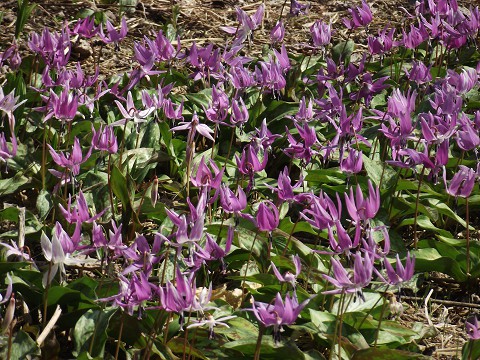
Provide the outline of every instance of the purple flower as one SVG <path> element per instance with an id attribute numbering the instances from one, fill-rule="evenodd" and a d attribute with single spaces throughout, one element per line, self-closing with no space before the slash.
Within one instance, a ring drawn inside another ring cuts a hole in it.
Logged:
<path id="1" fill-rule="evenodd" d="M 50 92 L 50 98 L 48 98 L 48 102 L 45 108 L 49 110 L 43 121 L 45 122 L 53 116 L 59 120 L 64 121 L 72 121 L 75 117 L 77 113 L 78 105 L 78 96 L 70 92 L 68 85 L 61 91 L 60 95 L 55 94 L 51 89 Z"/>
<path id="2" fill-rule="evenodd" d="M 360 252 L 357 252 L 354 256 L 353 278 L 336 257 L 331 259 L 334 277 L 323 275 L 325 279 L 334 285 L 337 289 L 334 290 L 324 291 L 323 294 L 330 294 L 353 293 L 357 294 L 363 301 L 364 299 L 362 289 L 368 285 L 369 285 L 372 278 L 373 268 L 373 259 L 371 259 L 368 253 L 365 253 L 363 258 Z"/>
<path id="3" fill-rule="evenodd" d="M 48 143 L 47 146 L 49 147 L 49 151 L 53 159 L 56 164 L 62 167 L 70 170 L 74 176 L 78 175 L 80 172 L 80 165 L 86 161 L 87 161 L 90 156 L 92 151 L 92 147 L 91 146 L 85 156 L 82 155 L 82 149 L 80 145 L 79 139 L 75 136 L 72 152 L 71 154 L 69 153 L 64 154 L 63 152 L 57 153 Z"/>
<path id="4" fill-rule="evenodd" d="M 363 165 L 363 155 L 362 151 L 351 148 L 349 151 L 347 158 L 343 157 L 340 162 L 340 170 L 348 175 L 359 173 L 362 169 Z"/>
<path id="5" fill-rule="evenodd" d="M 324 47 L 330 43 L 332 34 L 331 24 L 327 24 L 322 21 L 318 20 L 310 27 L 310 31 L 314 47 L 319 48 Z"/>
<path id="6" fill-rule="evenodd" d="M 465 322 L 466 331 L 468 336 L 470 340 L 476 340 L 480 339 L 480 325 L 476 316 L 473 316 Z"/>
<path id="7" fill-rule="evenodd" d="M 214 131 L 204 124 L 200 123 L 195 111 L 190 122 L 180 122 L 178 126 L 171 128 L 170 131 L 189 130 L 187 144 L 193 144 L 194 138 L 197 132 L 203 136 L 213 141 L 215 141 L 211 135 Z"/>
<path id="8" fill-rule="evenodd" d="M 205 163 L 203 155 L 201 159 L 196 167 L 191 171 L 196 175 L 191 177 L 191 181 L 194 186 L 199 187 L 205 187 L 208 189 L 213 189 L 218 190 L 224 173 L 224 168 L 220 171 L 214 161 L 210 158 L 210 165 L 213 171 L 213 175 L 212 172 Z"/>
<path id="9" fill-rule="evenodd" d="M 474 124 L 463 111 L 461 115 L 458 119 L 460 126 L 456 133 L 456 138 L 457 144 L 462 150 L 469 151 L 478 148 L 480 145 L 480 139 L 478 126 L 475 130 L 475 126 Z"/>
<path id="10" fill-rule="evenodd" d="M 295 126 L 302 140 L 298 141 L 292 136 L 287 127 L 286 128 L 287 138 L 290 146 L 283 151 L 288 155 L 302 160 L 303 164 L 309 164 L 313 155 L 317 153 L 314 147 L 317 143 L 317 137 L 315 128 L 313 126 L 309 126 L 308 123 L 304 123 L 303 126 L 298 123 L 295 123 Z"/>
<path id="11" fill-rule="evenodd" d="M 151 114 L 156 110 L 155 106 L 151 105 L 143 110 L 137 109 L 134 104 L 132 95 L 130 91 L 127 93 L 126 108 L 117 100 L 114 100 L 124 118 L 111 124 L 112 126 L 123 125 L 128 120 L 133 120 L 135 125 L 137 126 L 137 132 L 139 124 L 146 122 L 147 117 Z M 143 106 L 146 107 L 145 101 L 145 96 L 142 99 Z"/>
<path id="12" fill-rule="evenodd" d="M 71 33 L 80 35 L 84 37 L 85 38 L 91 38 L 97 34 L 99 30 L 95 25 L 95 21 L 94 16 L 90 16 L 92 17 L 87 17 L 83 19 L 79 19 L 76 23 Z"/>
<path id="13" fill-rule="evenodd" d="M 264 170 L 267 164 L 268 160 L 268 152 L 264 151 L 263 156 L 263 160 L 264 161 L 260 162 L 259 157 L 259 151 L 256 151 L 254 147 L 250 143 L 243 149 L 240 159 L 237 154 L 235 156 L 238 169 L 241 173 L 245 175 L 250 175 L 252 178 L 255 173 Z"/>
<path id="14" fill-rule="evenodd" d="M 283 41 L 285 33 L 285 29 L 282 21 L 280 20 L 281 21 L 277 21 L 276 25 L 273 27 L 270 33 L 270 38 L 273 43 L 280 43 Z"/>
<path id="15" fill-rule="evenodd" d="M 233 126 L 234 125 L 242 127 L 248 120 L 249 119 L 249 115 L 248 110 L 242 98 L 241 97 L 238 101 L 234 99 L 232 100 L 231 107 L 231 113 L 230 122 Z"/>
<path id="16" fill-rule="evenodd" d="M 410 27 L 410 32 L 407 34 L 404 29 L 402 30 L 403 34 L 403 37 L 402 41 L 404 46 L 409 49 L 416 49 L 418 46 L 429 38 L 429 35 L 423 23 L 420 23 L 418 28 L 411 24 Z"/>
<path id="17" fill-rule="evenodd" d="M 15 156 L 17 152 L 17 140 L 14 134 L 10 137 L 11 143 L 11 150 L 9 147 L 6 140 L 5 136 L 4 132 L 0 133 L 0 162 L 7 162 L 7 160 Z"/>
<path id="18" fill-rule="evenodd" d="M 370 197 L 364 198 L 362 191 L 358 184 L 356 188 L 355 197 L 353 187 L 350 188 L 350 195 L 345 194 L 345 201 L 348 213 L 352 219 L 356 223 L 362 221 L 366 222 L 369 220 L 374 218 L 379 209 L 380 205 L 380 191 L 377 186 L 375 190 L 370 180 L 368 180 L 369 196 Z"/>
<path id="19" fill-rule="evenodd" d="M 176 284 L 174 286 L 168 279 L 165 288 L 161 287 L 158 288 L 161 306 L 168 312 L 177 312 L 180 316 L 179 322 L 181 328 L 183 328 L 184 320 L 183 312 L 194 305 L 196 287 L 193 281 L 193 272 L 188 278 L 182 275 L 178 267 L 177 266 L 175 280 Z"/>
<path id="20" fill-rule="evenodd" d="M 394 44 L 393 37 L 395 32 L 395 28 L 391 28 L 389 31 L 386 26 L 383 30 L 378 32 L 378 37 L 369 36 L 367 40 L 369 50 L 372 54 L 381 55 L 386 53 L 391 50 Z"/>
<path id="21" fill-rule="evenodd" d="M 286 295 L 285 302 L 283 301 L 280 293 L 277 293 L 274 304 L 268 304 L 255 301 L 252 296 L 252 309 L 251 309 L 259 322 L 265 327 L 274 326 L 273 335 L 275 343 L 280 341 L 280 332 L 283 331 L 282 325 L 290 325 L 294 323 L 305 306 L 306 306 L 310 299 L 308 299 L 299 304 L 296 296 L 291 297 L 289 294 Z"/>
<path id="22" fill-rule="evenodd" d="M 90 223 L 100 218 L 106 210 L 106 209 L 94 216 L 90 216 L 88 206 L 86 200 L 82 191 L 80 190 L 76 200 L 76 206 L 72 207 L 71 200 L 71 196 L 69 195 L 68 205 L 66 210 L 60 203 L 59 207 L 62 214 L 67 222 L 71 224 L 79 222 L 81 223 L 85 222 Z"/>
<path id="23" fill-rule="evenodd" d="M 247 202 L 245 193 L 242 188 L 238 185 L 237 191 L 237 195 L 234 194 L 233 191 L 224 184 L 222 184 L 220 190 L 220 204 L 225 212 L 230 213 L 234 213 L 238 214 L 246 208 Z"/>
<path id="24" fill-rule="evenodd" d="M 53 232 L 51 242 L 43 231 L 41 237 L 41 246 L 45 259 L 51 263 L 51 267 L 44 274 L 42 282 L 45 288 L 49 284 L 50 284 L 58 271 L 60 269 L 60 282 L 62 282 L 63 278 L 66 274 L 65 265 L 77 265 L 86 262 L 81 260 L 73 258 L 71 255 L 75 248 L 71 238 L 65 232 L 59 223 L 57 223 Z M 78 232 L 78 241 L 80 240 Z"/>
<path id="25" fill-rule="evenodd" d="M 105 151 L 111 154 L 115 154 L 118 150 L 118 146 L 117 139 L 114 133 L 114 130 L 112 126 L 105 126 L 104 128 L 102 124 L 97 132 L 92 124 L 92 133 L 93 135 L 92 140 L 92 144 L 93 148 L 101 151 Z"/>
<path id="26" fill-rule="evenodd" d="M 360 27 L 364 27 L 368 25 L 372 21 L 373 17 L 369 6 L 365 0 L 362 0 L 362 7 L 350 8 L 349 12 L 353 19 L 344 18 L 343 21 L 344 25 L 349 29 L 354 29 Z"/>
<path id="27" fill-rule="evenodd" d="M 269 150 L 271 146 L 276 139 L 281 137 L 281 135 L 277 134 L 272 134 L 270 130 L 267 127 L 266 119 L 263 119 L 260 129 L 255 128 L 255 134 L 252 140 L 253 143 L 257 149 L 260 148 L 264 151 L 265 151 Z"/>
<path id="28" fill-rule="evenodd" d="M 334 253 L 338 254 L 345 253 L 346 255 L 350 255 L 350 250 L 354 249 L 359 245 L 362 233 L 362 227 L 358 224 L 355 225 L 355 233 L 353 241 L 351 237 L 344 228 L 339 220 L 335 220 L 335 224 L 337 239 L 335 239 L 334 233 L 332 229 L 332 226 L 328 225 L 328 231 L 330 246 L 334 252 Z"/>
<path id="29" fill-rule="evenodd" d="M 337 201 L 338 207 L 336 207 L 331 198 L 322 191 L 321 190 L 319 196 L 312 195 L 310 204 L 308 206 L 300 215 L 303 218 L 313 226 L 321 230 L 328 228 L 328 226 L 332 226 L 340 219 L 341 211 L 342 210 L 340 197 L 337 192 Z"/>
<path id="30" fill-rule="evenodd" d="M 12 279 L 9 273 L 7 273 L 6 278 L 7 276 L 8 283 L 5 295 L 0 294 L 0 304 L 3 304 L 7 302 L 10 298 L 11 297 L 13 288 L 12 283 Z"/>
<path id="31" fill-rule="evenodd" d="M 295 274 L 293 274 L 289 271 L 285 272 L 286 273 L 282 276 L 273 262 L 271 262 L 273 272 L 279 281 L 289 283 L 292 287 L 294 290 L 296 287 L 296 279 L 301 272 L 301 265 L 300 256 L 296 255 L 291 257 L 295 267 Z"/>
<path id="32" fill-rule="evenodd" d="M 99 36 L 105 44 L 111 43 L 115 43 L 115 48 L 118 49 L 118 42 L 125 38 L 128 30 L 126 21 L 125 17 L 122 17 L 120 30 L 118 32 L 115 28 L 110 22 L 109 20 L 106 20 L 106 26 L 107 34 L 104 33 L 103 26 L 100 26 Z"/>
<path id="33" fill-rule="evenodd" d="M 385 279 L 375 268 L 374 270 L 381 279 L 383 281 L 388 284 L 393 285 L 398 285 L 404 282 L 408 281 L 413 277 L 414 271 L 415 260 L 415 256 L 410 256 L 410 253 L 407 253 L 406 261 L 405 266 L 401 263 L 398 253 L 396 259 L 396 269 L 394 269 L 390 262 L 384 257 L 384 263 L 388 279 Z"/>
<path id="34" fill-rule="evenodd" d="M 293 201 L 296 199 L 296 195 L 293 193 L 294 189 L 300 187 L 303 182 L 303 177 L 300 178 L 295 185 L 291 186 L 291 180 L 289 176 L 288 168 L 289 167 L 285 166 L 284 171 L 280 172 L 277 183 L 277 187 L 274 187 L 267 185 L 271 190 L 277 193 L 278 197 L 281 201 Z"/>
<path id="35" fill-rule="evenodd" d="M 306 15 L 310 6 L 310 4 L 302 4 L 295 0 L 291 0 L 290 3 L 290 10 L 289 12 L 291 16 Z"/>
<path id="36" fill-rule="evenodd" d="M 410 71 L 406 70 L 405 71 L 408 79 L 420 85 L 431 81 L 432 77 L 430 71 L 430 66 L 428 67 L 421 61 L 412 61 L 412 66 Z"/>
<path id="37" fill-rule="evenodd" d="M 463 165 L 459 165 L 459 170 L 453 177 L 448 186 L 447 184 L 446 175 L 446 171 L 444 167 L 443 177 L 446 190 L 449 195 L 456 197 L 458 196 L 466 198 L 469 197 L 472 191 L 475 184 L 475 171 L 472 169 Z"/>
<path id="38" fill-rule="evenodd" d="M 256 216 L 256 225 L 259 231 L 265 231 L 270 232 L 277 228 L 279 221 L 279 215 L 277 207 L 270 201 L 266 201 L 262 202 L 259 206 Z"/>

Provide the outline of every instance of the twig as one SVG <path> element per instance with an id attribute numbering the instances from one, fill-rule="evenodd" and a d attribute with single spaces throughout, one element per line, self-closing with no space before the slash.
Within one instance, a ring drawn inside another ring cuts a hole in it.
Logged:
<path id="1" fill-rule="evenodd" d="M 465 302 L 452 301 L 448 300 L 433 299 L 429 299 L 432 303 L 436 303 L 451 306 L 462 307 L 480 309 L 480 304 L 469 303 Z M 424 298 L 415 296 L 408 296 L 402 295 L 402 299 L 413 301 L 419 301 L 423 302 L 426 300 Z"/>

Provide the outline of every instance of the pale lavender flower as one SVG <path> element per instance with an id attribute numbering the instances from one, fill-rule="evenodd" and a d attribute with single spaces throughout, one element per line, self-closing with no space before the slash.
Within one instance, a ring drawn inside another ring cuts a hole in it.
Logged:
<path id="1" fill-rule="evenodd" d="M 237 317 L 236 315 L 221 317 L 217 319 L 215 319 L 212 314 L 207 314 L 205 318 L 197 322 L 191 324 L 186 327 L 188 328 L 192 328 L 206 326 L 208 327 L 208 339 L 212 341 L 215 337 L 214 328 L 216 326 L 221 326 L 229 328 L 228 324 L 225 323 L 225 321 L 230 320 Z"/>

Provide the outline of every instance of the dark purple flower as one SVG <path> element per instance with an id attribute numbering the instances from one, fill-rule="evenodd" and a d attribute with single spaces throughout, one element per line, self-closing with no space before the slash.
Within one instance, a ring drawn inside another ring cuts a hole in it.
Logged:
<path id="1" fill-rule="evenodd" d="M 106 28 L 107 34 L 104 33 L 103 26 L 100 26 L 99 35 L 102 41 L 106 44 L 114 42 L 115 48 L 118 49 L 118 43 L 126 37 L 128 29 L 125 17 L 122 17 L 120 30 L 118 32 L 108 19 L 106 21 Z"/>
<path id="2" fill-rule="evenodd" d="M 71 33 L 79 35 L 84 37 L 85 38 L 91 38 L 97 34 L 99 30 L 95 25 L 95 21 L 94 16 L 90 16 L 92 17 L 85 17 L 87 18 L 77 20 L 77 21 Z"/>
<path id="3" fill-rule="evenodd" d="M 354 29 L 360 27 L 364 27 L 368 25 L 372 21 L 373 17 L 369 6 L 365 0 L 362 0 L 362 5 L 359 7 L 349 9 L 349 12 L 352 18 L 350 19 L 344 18 L 343 21 L 344 25 L 349 29 Z"/>
<path id="4" fill-rule="evenodd" d="M 448 194 L 455 197 L 459 196 L 465 198 L 469 197 L 472 191 L 475 184 L 475 171 L 472 169 L 463 165 L 459 165 L 459 170 L 453 177 L 448 186 L 447 184 L 446 175 L 446 171 L 444 168 L 443 176 L 445 187 Z"/>

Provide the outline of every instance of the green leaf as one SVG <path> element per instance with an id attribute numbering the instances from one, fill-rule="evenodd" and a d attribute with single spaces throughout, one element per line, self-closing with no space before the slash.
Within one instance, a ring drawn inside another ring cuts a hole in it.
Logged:
<path id="1" fill-rule="evenodd" d="M 441 255 L 437 249 L 431 248 L 427 248 L 423 249 L 419 249 L 414 252 L 416 258 L 415 265 L 415 270 L 418 272 L 424 272 L 437 271 L 451 276 L 457 280 L 462 282 L 467 280 L 466 274 L 455 259 Z"/>
<path id="2" fill-rule="evenodd" d="M 47 190 L 43 189 L 42 189 L 39 194 L 37 198 L 36 205 L 39 215 L 41 219 L 45 219 L 53 207 L 53 203 L 51 195 Z"/>
<path id="3" fill-rule="evenodd" d="M 19 329 L 16 333 L 12 343 L 11 352 L 11 359 L 26 359 L 30 356 L 35 355 L 41 355 L 38 347 L 34 340 L 25 332 Z"/>
<path id="4" fill-rule="evenodd" d="M 462 354 L 462 360 L 480 359 L 480 340 L 468 340 L 463 347 Z"/>
<path id="5" fill-rule="evenodd" d="M 36 6 L 36 4 L 29 5 L 27 0 L 18 0 L 18 10 L 15 27 L 15 38 L 18 39 L 23 30 L 28 19 L 31 13 Z"/>
<path id="6" fill-rule="evenodd" d="M 431 358 L 423 355 L 400 350 L 381 348 L 383 349 L 375 348 L 370 348 L 368 349 L 362 349 L 355 352 L 351 360 L 383 360 L 387 359 L 404 360 L 416 359 L 421 360 L 427 360 Z"/>
<path id="7" fill-rule="evenodd" d="M 452 235 L 449 231 L 441 229 L 435 226 L 428 217 L 422 214 L 422 215 L 417 216 L 417 225 L 421 228 L 423 229 L 432 231 L 437 233 L 443 236 L 451 238 L 453 236 Z M 408 225 L 413 225 L 416 219 L 412 218 L 407 218 L 409 219 L 404 219 L 398 226 L 399 228 Z"/>
<path id="8" fill-rule="evenodd" d="M 111 183 L 112 189 L 114 193 L 121 201 L 123 206 L 130 206 L 130 195 L 129 190 L 127 186 L 127 179 L 118 168 L 116 165 L 113 165 L 111 171 Z"/>
<path id="9" fill-rule="evenodd" d="M 83 351 L 88 351 L 91 356 L 100 357 L 104 356 L 104 350 L 106 342 L 108 338 L 107 331 L 110 319 L 118 309 L 113 307 L 112 309 L 102 310 L 88 310 L 85 314 L 80 317 L 75 326 L 73 334 L 75 347 L 73 354 L 76 355 Z"/>
<path id="10" fill-rule="evenodd" d="M 30 182 L 32 180 L 25 176 L 21 175 L 18 173 L 11 178 L 4 179 L 0 180 L 0 196 L 6 195 L 14 193 L 20 188 L 24 185 Z"/>
<path id="11" fill-rule="evenodd" d="M 382 189 L 387 189 L 391 188 L 394 184 L 397 173 L 393 168 L 379 160 L 373 160 L 364 154 L 363 159 L 364 166 L 369 178 L 371 179 L 374 184 L 378 186 L 381 181 L 382 185 Z"/>
<path id="12" fill-rule="evenodd" d="M 340 61 L 348 63 L 350 62 L 350 58 L 354 50 L 355 44 L 356 43 L 352 40 L 347 40 L 349 41 L 344 41 L 340 42 L 333 47 L 332 50 L 332 57 L 334 61 L 339 65 Z"/>

